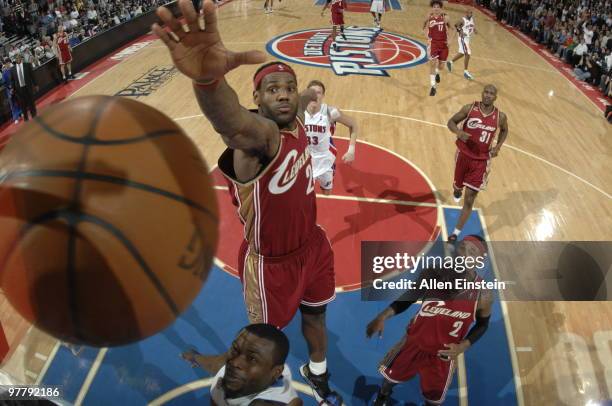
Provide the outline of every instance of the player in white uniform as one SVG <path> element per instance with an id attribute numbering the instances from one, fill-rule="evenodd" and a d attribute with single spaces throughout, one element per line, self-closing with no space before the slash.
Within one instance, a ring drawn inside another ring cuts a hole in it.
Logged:
<path id="1" fill-rule="evenodd" d="M 299 406 L 303 404 L 297 393 L 291 386 L 292 376 L 289 368 L 285 363 L 289 350 L 289 342 L 284 333 L 272 325 L 260 323 L 248 325 L 240 331 L 229 350 L 223 354 L 215 356 L 208 356 L 202 355 L 193 350 L 183 353 L 182 357 L 196 367 L 200 367 L 215 375 L 211 384 L 211 404 L 217 406 L 267 406 L 278 405 Z"/>
<path id="2" fill-rule="evenodd" d="M 384 0 L 371 0 L 371 6 L 370 10 L 372 15 L 374 18 L 374 23 L 377 28 L 381 28 L 381 23 L 382 15 L 383 15 L 385 11 Z"/>
<path id="3" fill-rule="evenodd" d="M 473 16 L 472 10 L 468 9 L 465 16 L 455 26 L 459 34 L 458 37 L 458 52 L 456 56 L 454 56 L 452 60 L 447 62 L 447 69 L 451 72 L 453 65 L 453 63 L 463 57 L 465 57 L 464 62 L 464 77 L 469 80 L 473 80 L 473 77 L 468 70 L 468 67 L 471 53 L 470 40 L 472 35 L 477 33 Z"/>
<path id="4" fill-rule="evenodd" d="M 354 160 L 356 139 L 358 130 L 355 120 L 334 107 L 322 103 L 325 92 L 325 88 L 322 82 L 315 80 L 309 83 L 308 88 L 314 89 L 317 94 L 317 101 L 309 104 L 305 113 L 305 127 L 308 138 L 313 168 L 313 177 L 318 181 L 322 191 L 326 195 L 331 194 L 335 166 L 336 152 L 332 137 L 334 133 L 336 123 L 341 123 L 349 128 L 350 140 L 348 150 L 341 159 L 348 164 Z"/>

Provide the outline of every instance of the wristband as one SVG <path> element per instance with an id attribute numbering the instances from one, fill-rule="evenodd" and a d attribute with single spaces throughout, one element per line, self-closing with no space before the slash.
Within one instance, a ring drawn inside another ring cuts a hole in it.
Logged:
<path id="1" fill-rule="evenodd" d="M 193 80 L 193 83 L 196 88 L 204 90 L 210 90 L 216 88 L 220 81 L 219 79 L 212 79 L 214 80 L 205 81 L 201 81 Z"/>
<path id="2" fill-rule="evenodd" d="M 350 144 L 348 148 L 348 151 L 346 152 L 353 154 L 355 153 L 355 148 L 354 144 Z"/>

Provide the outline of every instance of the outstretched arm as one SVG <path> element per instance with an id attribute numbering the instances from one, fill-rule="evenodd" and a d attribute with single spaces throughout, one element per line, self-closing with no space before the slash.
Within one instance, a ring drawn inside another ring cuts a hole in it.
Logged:
<path id="1" fill-rule="evenodd" d="M 210 374 L 214 375 L 224 366 L 227 361 L 227 353 L 216 355 L 203 355 L 194 350 L 190 350 L 181 354 L 181 357 L 192 365 L 192 367 L 199 367 L 205 370 Z"/>
<path id="2" fill-rule="evenodd" d="M 273 155 L 276 151 L 279 140 L 279 130 L 274 122 L 249 111 L 241 105 L 235 92 L 224 79 L 225 74 L 241 65 L 262 63 L 266 55 L 259 51 L 235 52 L 228 50 L 222 42 L 217 26 L 216 7 L 211 0 L 204 0 L 201 16 L 198 16 L 190 0 L 179 0 L 179 6 L 186 23 L 186 31 L 178 19 L 165 7 L 158 8 L 157 13 L 169 31 L 154 23 L 152 29 L 167 47 L 174 63 L 178 70 L 193 80 L 197 100 L 204 114 L 229 147 L 245 151 L 248 154 L 260 154 Z"/>
<path id="3" fill-rule="evenodd" d="M 324 13 L 327 8 L 329 8 L 330 4 L 330 0 L 327 0 L 326 3 L 323 8 L 321 12 L 321 16 L 323 16 Z"/>
<path id="4" fill-rule="evenodd" d="M 342 158 L 344 162 L 350 163 L 354 160 L 355 156 L 355 146 L 357 138 L 358 130 L 358 125 L 356 121 L 353 117 L 347 115 L 343 112 L 338 109 L 336 109 L 332 111 L 332 119 L 348 127 L 350 136 L 349 146 L 347 151 Z"/>
<path id="5" fill-rule="evenodd" d="M 460 111 L 451 117 L 447 123 L 448 129 L 453 133 L 457 135 L 457 138 L 465 142 L 470 138 L 470 135 L 465 132 L 458 127 L 458 124 L 466 119 L 471 109 L 471 105 L 464 105 Z"/>
<path id="6" fill-rule="evenodd" d="M 500 112 L 499 123 L 500 121 L 500 132 L 498 136 L 497 142 L 495 146 L 491 151 L 491 157 L 495 157 L 498 155 L 501 148 L 507 137 L 508 133 L 508 122 L 507 117 L 504 113 Z"/>

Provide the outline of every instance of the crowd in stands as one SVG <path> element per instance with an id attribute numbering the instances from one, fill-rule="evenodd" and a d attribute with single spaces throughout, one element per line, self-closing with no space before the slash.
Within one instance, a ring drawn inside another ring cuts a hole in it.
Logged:
<path id="1" fill-rule="evenodd" d="M 521 31 L 546 47 L 560 59 L 571 65 L 576 78 L 598 87 L 606 95 L 612 98 L 612 0 L 478 0 L 480 4 L 493 10 L 497 19 Z"/>
<path id="2" fill-rule="evenodd" d="M 57 33 L 59 25 L 63 25 L 70 38 L 70 45 L 74 46 L 92 36 L 155 8 L 170 0 L 5 0 L 0 0 L 0 56 L 3 61 L 7 58 L 14 62 L 16 54 L 22 54 L 25 61 L 31 63 L 35 67 L 55 57 L 57 52 L 53 43 L 53 36 Z"/>

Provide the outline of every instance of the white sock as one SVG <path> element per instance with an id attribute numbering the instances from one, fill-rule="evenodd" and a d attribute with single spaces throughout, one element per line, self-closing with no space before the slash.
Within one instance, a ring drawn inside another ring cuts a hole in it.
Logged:
<path id="1" fill-rule="evenodd" d="M 460 236 L 458 235 L 462 232 L 460 231 L 462 230 L 455 228 L 452 234 L 458 236 Z"/>
<path id="2" fill-rule="evenodd" d="M 439 72 L 439 70 L 436 66 L 435 71 L 437 75 Z"/>
<path id="3" fill-rule="evenodd" d="M 430 82 L 432 87 L 435 87 L 436 86 L 435 75 L 430 75 Z"/>
<path id="4" fill-rule="evenodd" d="M 313 362 L 311 359 L 308 366 L 311 373 L 315 375 L 320 375 L 324 374 L 327 370 L 327 365 L 326 358 L 324 361 L 320 362 Z"/>
<path id="5" fill-rule="evenodd" d="M 467 69 L 466 70 L 465 68 L 464 73 L 469 73 Z"/>

